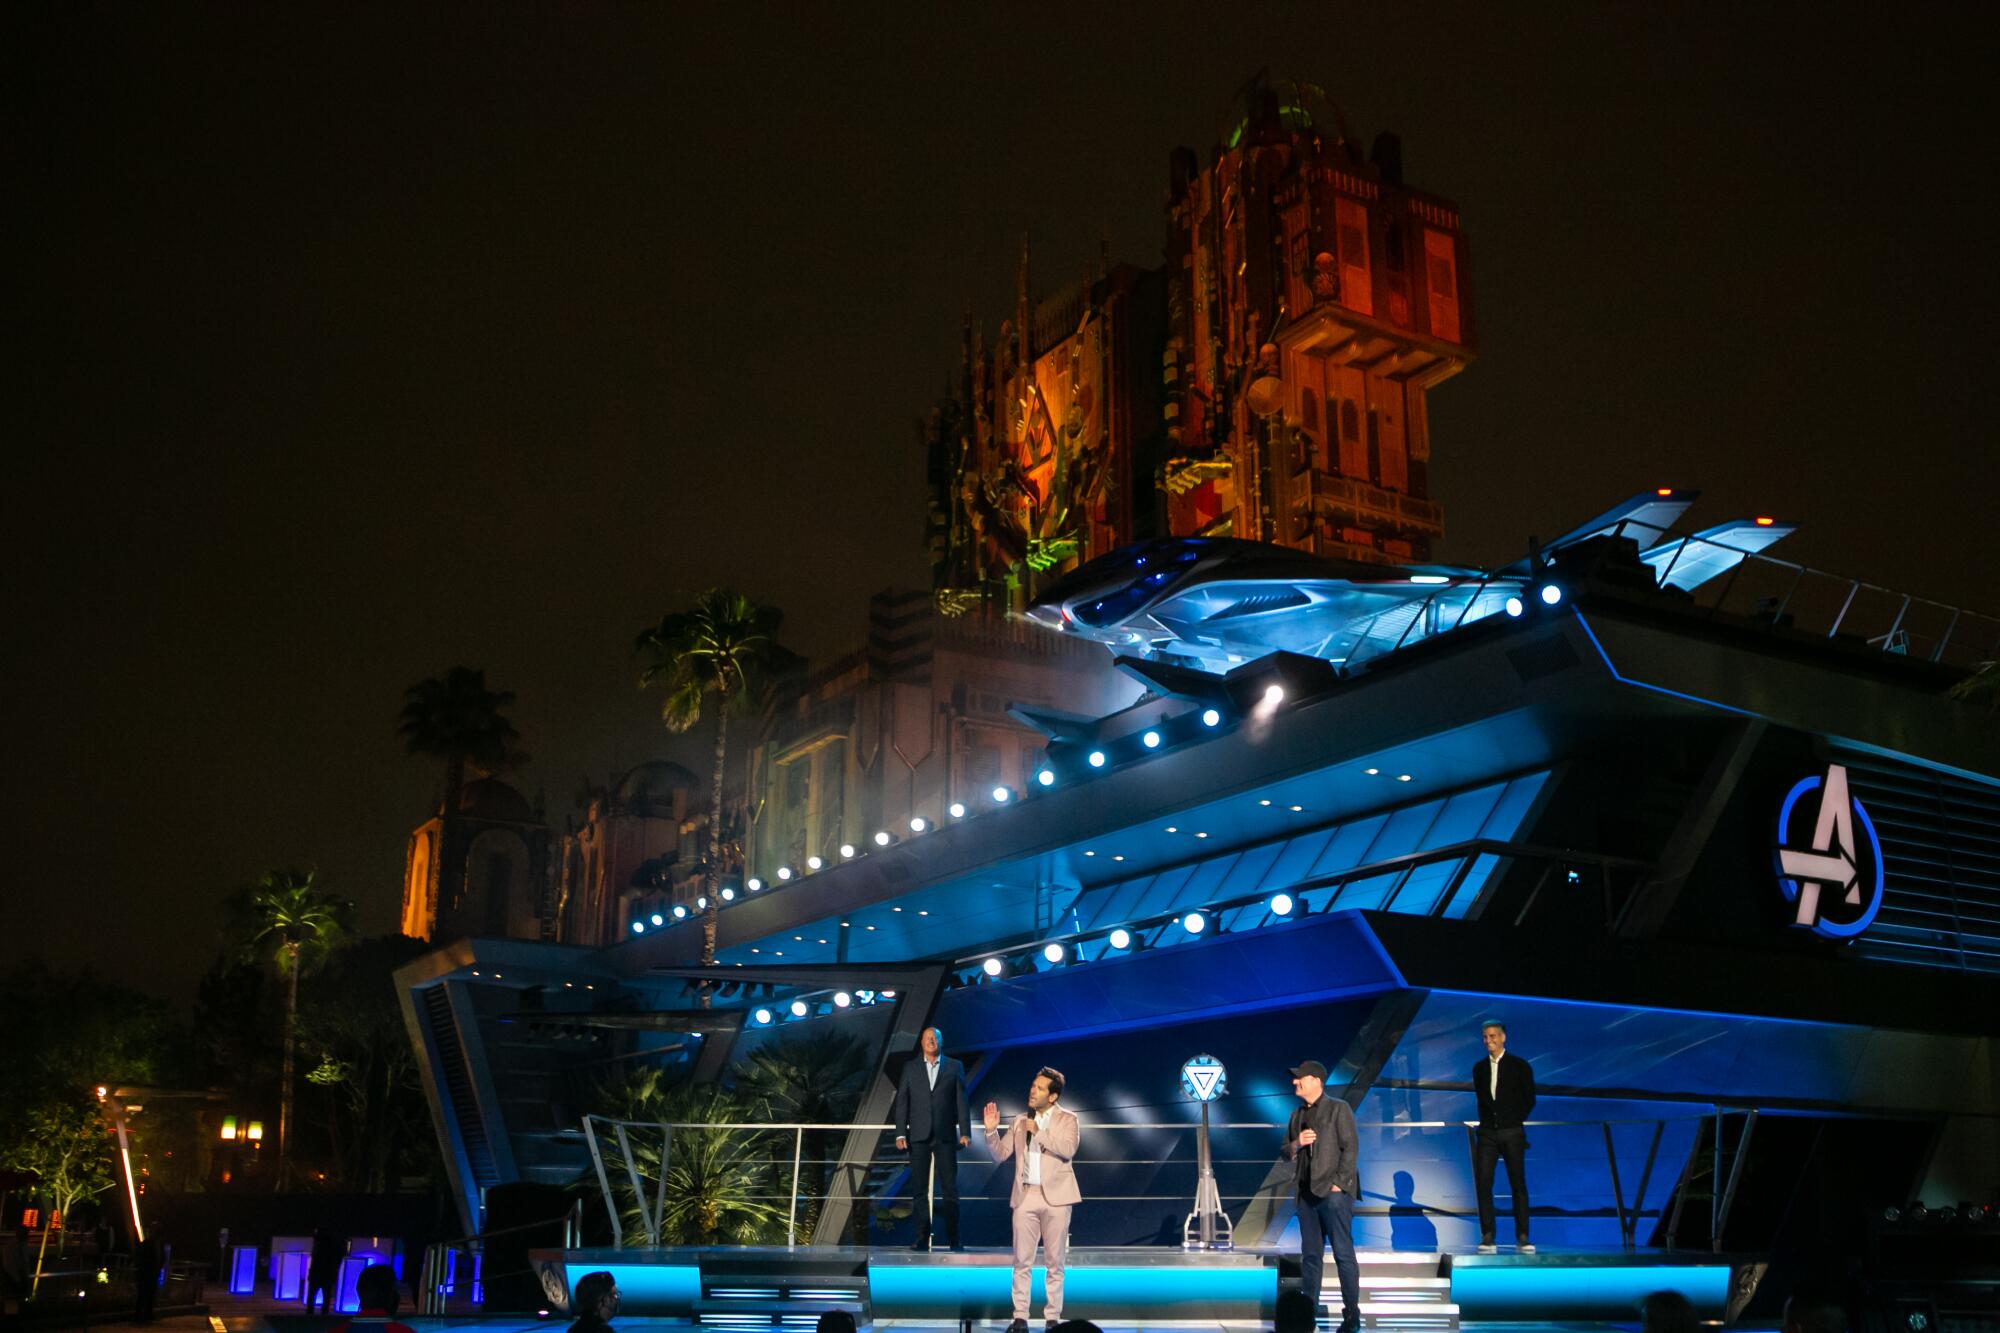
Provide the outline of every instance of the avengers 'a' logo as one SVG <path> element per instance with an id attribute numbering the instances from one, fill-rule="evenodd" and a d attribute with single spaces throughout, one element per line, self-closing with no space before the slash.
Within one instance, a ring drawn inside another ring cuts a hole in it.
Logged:
<path id="1" fill-rule="evenodd" d="M 1866 810 L 1850 793 L 1846 767 L 1832 763 L 1824 775 L 1804 778 L 1789 791 L 1782 805 L 1777 824 L 1775 865 L 1783 895 L 1797 907 L 1792 924 L 1830 938 L 1851 938 L 1863 932 L 1874 919 L 1882 903 L 1884 877 L 1880 843 Z"/>

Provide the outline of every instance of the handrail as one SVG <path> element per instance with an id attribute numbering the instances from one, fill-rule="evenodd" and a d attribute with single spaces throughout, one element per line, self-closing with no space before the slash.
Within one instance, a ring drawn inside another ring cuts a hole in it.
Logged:
<path id="1" fill-rule="evenodd" d="M 802 1164 L 833 1167 L 839 1172 L 860 1169 L 860 1182 L 878 1161 L 838 1166 L 838 1159 L 804 1158 L 803 1137 L 806 1131 L 894 1130 L 894 1125 L 879 1123 L 773 1121 L 673 1122 L 623 1120 L 587 1114 L 581 1120 L 617 1249 L 625 1247 L 625 1227 L 598 1144 L 596 1125 L 611 1128 L 631 1184 L 646 1245 L 662 1244 L 663 1224 L 658 1202 L 649 1211 L 644 1186 L 631 1152 L 630 1130 L 657 1130 L 662 1135 L 656 1192 L 661 1198 L 674 1132 L 690 1130 L 780 1134 L 791 1132 L 791 1170 L 785 1196 L 788 1200 L 787 1245 L 796 1245 Z M 1597 1128 L 1602 1134 L 1621 1239 L 1626 1248 L 1633 1247 L 1641 1218 L 1662 1215 L 1664 1203 L 1647 1210 L 1644 1200 L 1668 1123 L 1717 1119 L 1736 1110 L 1717 1103 L 1705 1111 L 1653 1117 L 1530 1120 L 1524 1128 Z M 1618 1166 L 1613 1126 L 1651 1125 L 1653 1130 L 1637 1188 L 1628 1206 Z M 1463 1129 L 1469 1151 L 1475 1149 L 1477 1120 L 1358 1121 L 1357 1130 Z M 1198 1128 L 1193 1122 L 1124 1122 L 1109 1120 L 1091 1123 L 1092 1132 L 1154 1130 L 1185 1131 Z M 1713 1241 L 1717 1246 L 1735 1194 L 1735 1171 L 1726 1195 L 1711 1202 Z M 1208 1129 L 1276 1132 L 1284 1128 L 1275 1122 L 1221 1122 Z M 1673 1225 L 1676 1229 L 1689 1172 L 1685 1166 L 1676 1185 Z M 1138 1159 L 1084 1158 L 1079 1166 L 1127 1166 Z M 1219 1158 L 1223 1165 L 1268 1165 L 1268 1158 Z M 1138 1201 L 1163 1197 L 1155 1195 L 1095 1195 L 1106 1200 Z M 1227 1194 L 1225 1198 L 1251 1200 L 1263 1196 L 1263 1189 L 1249 1194 Z M 783 1159 L 775 1154 L 768 1165 L 775 1166 Z M 1740 1146 L 1736 1172 L 1741 1171 L 1742 1153 Z M 777 1193 L 757 1197 L 778 1199 Z M 1756 1110 L 1749 1110 L 1753 1127 Z"/>

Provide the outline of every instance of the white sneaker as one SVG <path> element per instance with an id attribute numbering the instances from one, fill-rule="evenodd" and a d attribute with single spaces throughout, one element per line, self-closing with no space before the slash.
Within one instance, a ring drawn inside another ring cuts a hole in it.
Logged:
<path id="1" fill-rule="evenodd" d="M 1497 1246 L 1492 1243 L 1482 1243 L 1477 1247 L 1480 1254 L 1492 1254 L 1497 1253 Z"/>
<path id="2" fill-rule="evenodd" d="M 1522 1242 L 1518 1247 L 1519 1252 L 1523 1254 L 1532 1254 L 1536 1253 L 1536 1246 L 1531 1242 Z"/>

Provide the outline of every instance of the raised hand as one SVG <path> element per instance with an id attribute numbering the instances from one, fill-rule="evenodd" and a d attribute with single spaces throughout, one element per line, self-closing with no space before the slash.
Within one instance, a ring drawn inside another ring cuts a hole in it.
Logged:
<path id="1" fill-rule="evenodd" d="M 997 1131 L 1000 1119 L 999 1111 L 996 1103 L 990 1102 L 985 1105 L 983 1113 L 983 1123 L 986 1130 L 990 1132 Z"/>

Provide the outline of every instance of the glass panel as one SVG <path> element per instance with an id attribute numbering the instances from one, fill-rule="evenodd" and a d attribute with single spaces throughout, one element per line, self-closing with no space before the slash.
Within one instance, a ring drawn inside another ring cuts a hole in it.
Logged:
<path id="1" fill-rule="evenodd" d="M 1387 820 L 1387 816 L 1377 815 L 1341 825 L 1335 830 L 1326 851 L 1315 861 L 1308 877 L 1319 877 L 1351 869 L 1361 864 Z"/>
<path id="2" fill-rule="evenodd" d="M 1476 901 L 1479 894 L 1501 863 L 1502 858 L 1489 854 L 1483 854 L 1477 857 L 1441 915 L 1451 919 L 1463 919 Z"/>
<path id="3" fill-rule="evenodd" d="M 1338 895 L 1330 906 L 1336 910 L 1380 908 L 1385 900 L 1389 891 L 1401 872 L 1391 872 L 1367 877 L 1348 884 Z"/>
<path id="4" fill-rule="evenodd" d="M 1451 845 L 1476 838 L 1482 826 L 1499 800 L 1506 784 L 1495 784 L 1452 796 L 1422 841 L 1422 849 L 1429 850 Z"/>
<path id="5" fill-rule="evenodd" d="M 1462 858 L 1453 859 L 1415 868 L 1391 904 L 1391 910 L 1414 915 L 1426 915 L 1430 913 L 1458 867 L 1463 863 Z"/>

